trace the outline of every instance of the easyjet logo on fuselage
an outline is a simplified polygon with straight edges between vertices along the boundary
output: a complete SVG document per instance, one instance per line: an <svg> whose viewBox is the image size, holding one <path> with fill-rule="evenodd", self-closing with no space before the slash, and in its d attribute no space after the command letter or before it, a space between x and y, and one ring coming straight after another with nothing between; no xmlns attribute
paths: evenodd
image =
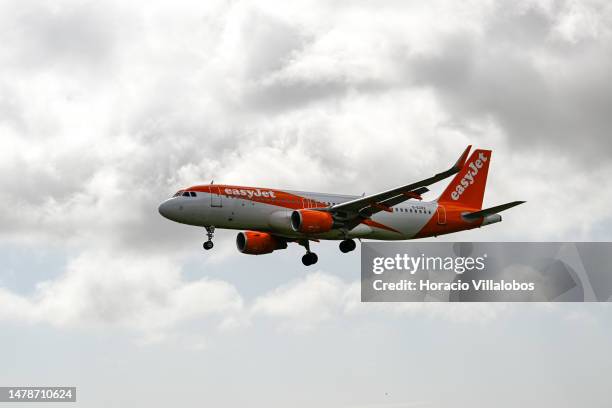
<svg viewBox="0 0 612 408"><path fill-rule="evenodd" d="M247 197L250 199L254 197L276 198L275 192L270 190L250 189L237 189L227 188L223 191L229 196L242 196Z"/></svg>
<svg viewBox="0 0 612 408"><path fill-rule="evenodd" d="M451 192L451 198L455 201L459 199L462 194L474 183L475 177L488 159L486 155L482 152L479 153L479 158L468 165L469 169L461 180L459 184L455 187L455 191Z"/></svg>

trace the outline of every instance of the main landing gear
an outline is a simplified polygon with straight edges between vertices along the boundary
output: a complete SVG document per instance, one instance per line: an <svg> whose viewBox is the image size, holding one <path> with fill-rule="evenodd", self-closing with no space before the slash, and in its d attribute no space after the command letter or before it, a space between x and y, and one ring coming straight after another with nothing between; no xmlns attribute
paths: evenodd
<svg viewBox="0 0 612 408"><path fill-rule="evenodd" d="M318 259L318 257L316 253L312 252L308 252L302 257L302 261L305 266L309 266L314 264L317 263Z"/></svg>
<svg viewBox="0 0 612 408"><path fill-rule="evenodd" d="M214 233L215 227L213 226L206 226L205 228L207 232L207 236L208 240L207 241L203 243L203 247L205 250L209 250L213 248L214 244L213 244L212 240Z"/></svg>
<svg viewBox="0 0 612 408"><path fill-rule="evenodd" d="M318 262L318 257L316 253L310 251L310 247L308 239L303 241L300 241L299 244L305 247L307 252L306 253L302 258L302 262L305 266L309 266L314 264Z"/></svg>
<svg viewBox="0 0 612 408"><path fill-rule="evenodd" d="M352 251L356 248L356 244L354 240L350 239L347 239L340 242L339 247L340 251L344 253L347 253Z"/></svg>

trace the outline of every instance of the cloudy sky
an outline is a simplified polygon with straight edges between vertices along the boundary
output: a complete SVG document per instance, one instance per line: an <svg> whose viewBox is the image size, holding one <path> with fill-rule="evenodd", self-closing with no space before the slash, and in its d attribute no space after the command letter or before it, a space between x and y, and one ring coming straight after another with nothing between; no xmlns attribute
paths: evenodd
<svg viewBox="0 0 612 408"><path fill-rule="evenodd" d="M355 194L377 192L446 169L467 144L494 149L485 206L521 199L529 203L505 214L504 223L442 239L510 241L608 241L612 238L611 191L612 167L612 7L605 1L385 1L258 1L58 1L0 0L0 385L77 385L80 405L90 407L241 406L412 407L537 405L541 407L608 406L612 309L603 305L482 305L360 304L359 299L359 253L341 254L334 243L317 244L320 262L307 270L300 262L301 247L259 257L244 256L234 249L235 232L218 231L213 252L201 251L205 231L169 222L158 215L157 204L181 187L209 181Z"/></svg>

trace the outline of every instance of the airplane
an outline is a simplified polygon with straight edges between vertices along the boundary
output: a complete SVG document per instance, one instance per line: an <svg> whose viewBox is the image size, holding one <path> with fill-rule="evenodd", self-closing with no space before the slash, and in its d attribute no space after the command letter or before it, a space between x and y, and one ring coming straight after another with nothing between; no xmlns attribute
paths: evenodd
<svg viewBox="0 0 612 408"><path fill-rule="evenodd" d="M344 254L353 251L356 247L355 239L384 240L407 240L442 235L481 227L502 221L500 212L526 202L516 201L484 209L482 205L492 150L477 149L467 158L472 146L470 144L451 168L426 179L371 195L358 196L283 190L278 189L217 184L198 185L180 190L159 205L159 212L163 217L176 222L205 228L208 240L202 246L207 250L212 249L215 228L243 230L236 235L237 250L244 254L260 255L287 248L288 243L297 243L305 248L306 252L301 261L306 266L315 264L318 260L318 255L310 250L310 241L340 240L339 248ZM433 201L423 201L422 195L430 190L426 187L454 175L453 179L441 195Z"/></svg>

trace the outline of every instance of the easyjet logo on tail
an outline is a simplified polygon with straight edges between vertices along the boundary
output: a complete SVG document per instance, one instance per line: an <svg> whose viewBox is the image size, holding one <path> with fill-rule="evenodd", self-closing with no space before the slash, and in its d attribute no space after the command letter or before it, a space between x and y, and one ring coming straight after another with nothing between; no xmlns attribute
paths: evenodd
<svg viewBox="0 0 612 408"><path fill-rule="evenodd" d="M452 200L458 200L463 193L474 183L475 177L488 159L486 155L482 152L479 153L479 158L474 161L469 163L468 170L464 176L457 185L451 195Z"/></svg>
<svg viewBox="0 0 612 408"><path fill-rule="evenodd" d="M275 192L270 190L250 189L238 189L226 188L225 193L229 196L233 195L234 196L244 196L249 198L257 197L261 197L276 198Z"/></svg>

